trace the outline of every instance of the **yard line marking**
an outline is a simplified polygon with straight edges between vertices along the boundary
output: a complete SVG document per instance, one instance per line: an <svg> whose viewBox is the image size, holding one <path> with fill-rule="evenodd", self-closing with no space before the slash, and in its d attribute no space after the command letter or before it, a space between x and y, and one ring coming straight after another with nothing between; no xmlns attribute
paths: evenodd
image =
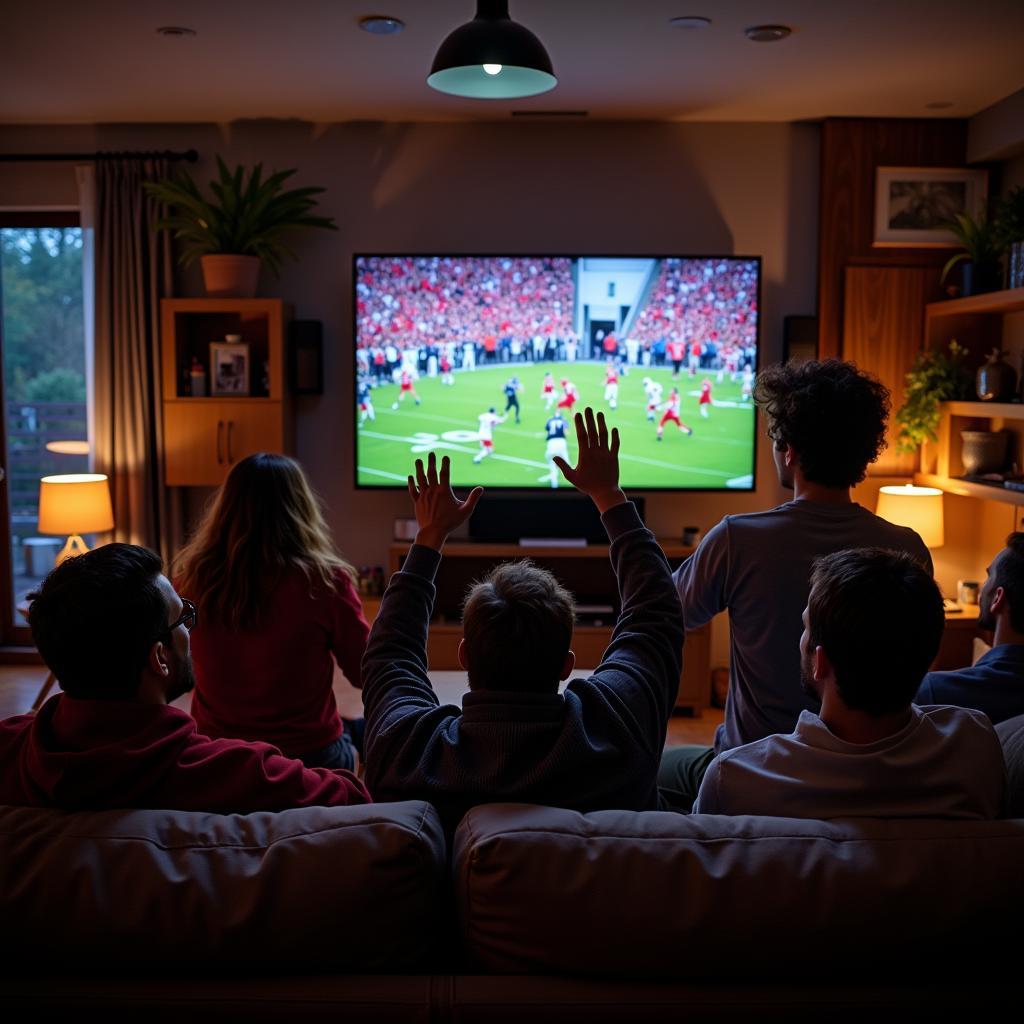
<svg viewBox="0 0 1024 1024"><path fill-rule="evenodd" d="M546 462L521 458L496 452L487 458L538 468L549 468ZM425 444L422 438L408 437L385 434L379 432L362 430L361 435L385 440L394 441L410 444ZM443 449L473 455L480 450L456 443L439 439L430 443L434 450ZM395 478L405 481L406 477L395 476Z"/></svg>
<svg viewBox="0 0 1024 1024"><path fill-rule="evenodd" d="M632 461L684 473L693 473L725 479L729 478L732 474L728 472L701 468L675 463L670 463L641 456L633 455L625 455L620 451L619 457L621 461Z"/></svg>
<svg viewBox="0 0 1024 1024"><path fill-rule="evenodd" d="M387 478L401 481L406 484L408 476L403 476L390 472L363 466L357 466L358 473L381 476Z"/></svg>

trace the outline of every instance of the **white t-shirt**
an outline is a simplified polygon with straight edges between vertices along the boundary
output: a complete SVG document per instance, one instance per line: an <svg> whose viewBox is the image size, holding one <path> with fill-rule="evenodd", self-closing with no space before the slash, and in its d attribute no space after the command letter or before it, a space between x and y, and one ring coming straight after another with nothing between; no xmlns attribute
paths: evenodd
<svg viewBox="0 0 1024 1024"><path fill-rule="evenodd" d="M818 711L819 702L803 692L800 683L799 639L803 629L801 615L807 603L811 566L818 557L849 548L878 547L907 552L932 572L932 558L916 532L887 522L855 503L829 504L796 499L769 511L728 516L710 530L697 549L674 573L687 629L696 629L727 608L730 621L730 676L724 723L716 730L715 753L776 733L791 733L802 709Z"/></svg>
<svg viewBox="0 0 1024 1024"><path fill-rule="evenodd" d="M1005 787L1005 765L1000 741L985 714L956 706L911 706L911 720L898 733L870 744L853 744L836 737L815 713L802 711L793 734L771 736L721 753L708 765L692 813L739 815L744 814L826 820L849 817L995 819L1002 810Z"/></svg>

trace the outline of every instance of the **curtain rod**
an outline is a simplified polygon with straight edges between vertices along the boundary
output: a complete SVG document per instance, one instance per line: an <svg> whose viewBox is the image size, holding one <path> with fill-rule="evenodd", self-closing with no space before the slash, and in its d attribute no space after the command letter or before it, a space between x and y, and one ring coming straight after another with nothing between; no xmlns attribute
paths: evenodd
<svg viewBox="0 0 1024 1024"><path fill-rule="evenodd" d="M198 152L194 148L184 151L163 150L159 151L102 151L90 153L56 154L0 154L0 162L49 162L72 161L123 160L134 159L162 159L170 161L183 160L194 164L198 159Z"/></svg>

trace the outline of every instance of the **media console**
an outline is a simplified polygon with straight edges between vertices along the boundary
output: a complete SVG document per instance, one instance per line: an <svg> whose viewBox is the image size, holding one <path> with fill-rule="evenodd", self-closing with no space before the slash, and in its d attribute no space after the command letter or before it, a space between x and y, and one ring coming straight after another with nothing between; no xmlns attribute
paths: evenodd
<svg viewBox="0 0 1024 1024"><path fill-rule="evenodd" d="M462 604L468 585L483 576L498 562L527 557L552 572L574 595L579 605L596 607L617 604L617 588L609 559L608 546L595 544L584 547L448 541L436 580L435 619L431 622L428 645L428 662L431 669L458 670L457 647L462 634L460 619ZM710 701L710 624L686 633L683 665L676 707L690 709L697 715ZM614 613L599 625L576 624L572 642L578 668L596 668L610 639L614 618ZM662 542L661 546L674 569L695 549L678 543ZM409 543L393 543L389 549L389 575L399 570L410 547Z"/></svg>

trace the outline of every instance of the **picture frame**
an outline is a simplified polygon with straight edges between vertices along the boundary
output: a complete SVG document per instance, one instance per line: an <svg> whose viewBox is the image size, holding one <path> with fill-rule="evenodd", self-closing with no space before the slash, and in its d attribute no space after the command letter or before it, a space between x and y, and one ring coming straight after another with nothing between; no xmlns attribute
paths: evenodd
<svg viewBox="0 0 1024 1024"><path fill-rule="evenodd" d="M983 212L987 195L987 171L964 168L930 168L876 167L874 247L935 248L956 248L959 244L953 234L942 226L955 218L956 213L967 213L975 219Z"/></svg>
<svg viewBox="0 0 1024 1024"><path fill-rule="evenodd" d="M250 395L250 346L246 343L212 342L210 346L210 392L211 396L234 397L246 397Z"/></svg>

